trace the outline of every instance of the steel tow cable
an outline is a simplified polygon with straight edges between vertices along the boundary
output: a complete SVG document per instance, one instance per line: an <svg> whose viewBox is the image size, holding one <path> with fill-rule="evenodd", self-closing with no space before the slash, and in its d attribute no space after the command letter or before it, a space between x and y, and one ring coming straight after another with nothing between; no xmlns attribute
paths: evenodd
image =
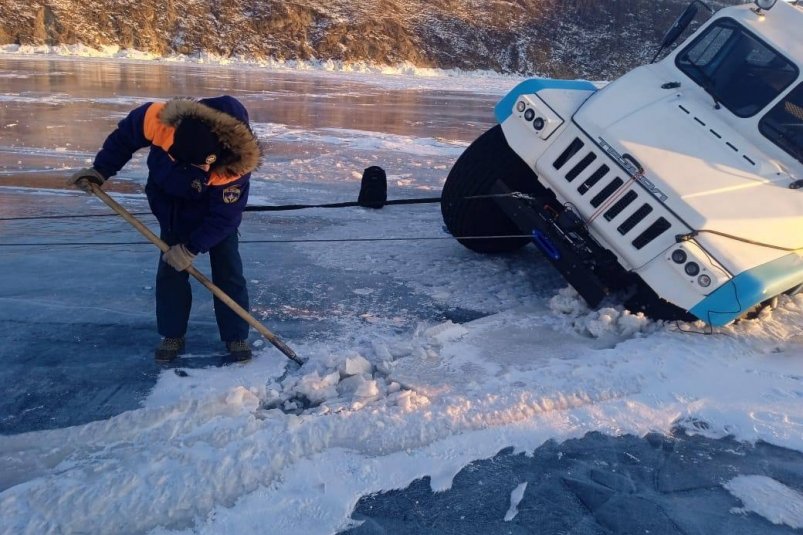
<svg viewBox="0 0 803 535"><path fill-rule="evenodd" d="M338 243L361 242L406 241L464 240L491 240L498 239L533 238L528 234L514 234L510 235L478 236L432 236L410 237L364 238L329 238L291 239L283 240L279 239L259 240L239 240L240 244L258 244L267 243L282 244L305 243ZM45 246L49 247L62 246L98 246L144 245L151 243L144 241L134 242L49 242L27 243L0 243L0 247L30 247Z"/></svg>

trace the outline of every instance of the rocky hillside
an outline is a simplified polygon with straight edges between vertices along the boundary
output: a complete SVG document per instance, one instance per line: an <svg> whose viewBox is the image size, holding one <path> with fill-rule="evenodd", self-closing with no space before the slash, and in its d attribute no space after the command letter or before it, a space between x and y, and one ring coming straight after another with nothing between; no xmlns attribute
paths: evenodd
<svg viewBox="0 0 803 535"><path fill-rule="evenodd" d="M480 69L605 80L651 58L663 33L688 0L575 0L567 3L556 0L313 0L28 0L1 0L0 5L0 44L51 45L61 44L114 45L161 54L194 54L203 51L225 56L308 60L313 58L395 64L406 62L425 67Z"/></svg>

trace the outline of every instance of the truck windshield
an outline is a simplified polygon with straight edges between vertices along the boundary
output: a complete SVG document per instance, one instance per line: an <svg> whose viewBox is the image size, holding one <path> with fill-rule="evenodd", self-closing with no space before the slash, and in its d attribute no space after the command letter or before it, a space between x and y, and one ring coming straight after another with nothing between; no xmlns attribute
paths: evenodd
<svg viewBox="0 0 803 535"><path fill-rule="evenodd" d="M801 83L772 108L759 122L759 129L763 135L779 146L803 164L803 83Z"/></svg>
<svg viewBox="0 0 803 535"><path fill-rule="evenodd" d="M797 67L732 19L724 18L713 23L676 57L676 66L699 85L711 94L713 98L739 117L751 117L769 104L797 78L798 72Z"/></svg>

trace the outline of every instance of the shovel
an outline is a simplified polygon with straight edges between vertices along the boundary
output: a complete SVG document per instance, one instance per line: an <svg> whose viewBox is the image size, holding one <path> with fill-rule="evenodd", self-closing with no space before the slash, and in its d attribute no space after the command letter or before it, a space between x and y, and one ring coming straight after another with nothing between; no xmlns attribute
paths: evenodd
<svg viewBox="0 0 803 535"><path fill-rule="evenodd" d="M209 290L221 301L261 334L280 351L290 359L300 365L304 364L305 360L300 357L287 345L251 315L211 281L194 267L191 265L185 270ZM157 236L147 227L107 194L96 184L89 181L92 192L134 227L154 244L164 253L168 250L169 246Z"/></svg>

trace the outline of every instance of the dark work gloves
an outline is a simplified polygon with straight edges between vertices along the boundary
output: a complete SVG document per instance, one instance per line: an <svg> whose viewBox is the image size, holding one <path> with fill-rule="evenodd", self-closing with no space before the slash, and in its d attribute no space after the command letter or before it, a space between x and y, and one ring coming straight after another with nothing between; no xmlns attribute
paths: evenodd
<svg viewBox="0 0 803 535"><path fill-rule="evenodd" d="M92 192L90 185L90 182L100 186L105 182L106 178L94 168L85 168L75 173L68 179L67 184L69 186L74 186L79 188L88 193Z"/></svg>

